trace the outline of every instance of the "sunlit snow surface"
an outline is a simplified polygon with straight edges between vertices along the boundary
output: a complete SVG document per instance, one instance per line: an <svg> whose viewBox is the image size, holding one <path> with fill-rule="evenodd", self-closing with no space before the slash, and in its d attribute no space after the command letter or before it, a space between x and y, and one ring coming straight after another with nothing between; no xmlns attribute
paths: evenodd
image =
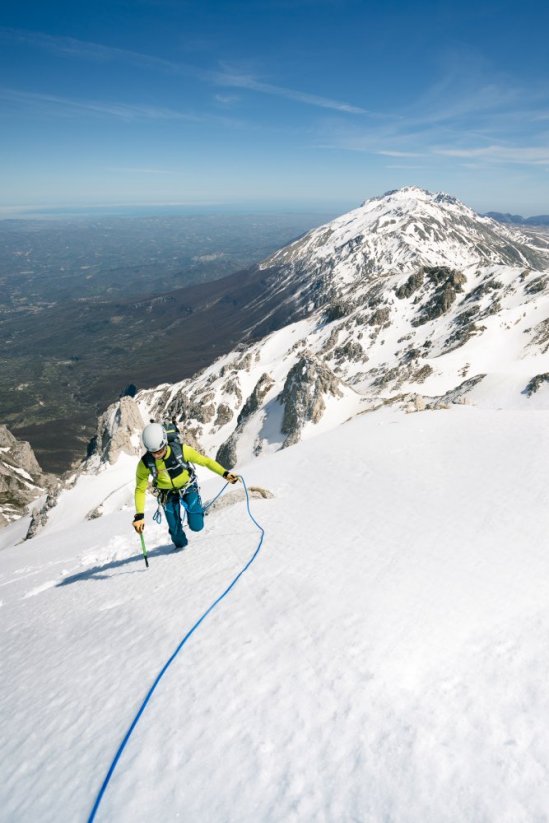
<svg viewBox="0 0 549 823"><path fill-rule="evenodd" d="M189 641L160 684L125 750L98 813L97 821L366 821L527 823L549 819L549 509L548 412L455 407L450 410L407 415L387 411L366 415L292 448L240 467L249 483L268 487L276 497L253 502L253 512L266 531L265 545L252 567ZM132 504L89 522L81 514L128 481L131 495L132 461L79 483L65 498L66 528L60 519L36 539L0 552L2 765L0 816L1 821L85 821L115 751L154 678L185 633L248 560L258 541L243 502L213 513L185 551L172 553L164 524L156 526L147 510L148 571L131 528ZM210 475L202 488L207 499L221 483ZM2 538L19 536L13 523Z"/></svg>

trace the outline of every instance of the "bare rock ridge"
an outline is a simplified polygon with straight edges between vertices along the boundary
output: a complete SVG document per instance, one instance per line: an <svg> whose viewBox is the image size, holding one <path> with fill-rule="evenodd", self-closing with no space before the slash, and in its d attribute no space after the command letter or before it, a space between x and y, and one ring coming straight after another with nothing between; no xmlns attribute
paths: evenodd
<svg viewBox="0 0 549 823"><path fill-rule="evenodd" d="M0 424L0 526L4 526L22 516L33 501L53 490L57 484L56 478L43 472L29 443L24 441L17 440L5 426Z"/></svg>
<svg viewBox="0 0 549 823"><path fill-rule="evenodd" d="M305 351L289 371L279 399L284 408L281 430L285 437L281 448L285 448L298 442L304 426L309 422L316 423L321 419L326 408L325 397L343 398L343 392L340 388L341 381L329 367L321 362L312 352Z"/></svg>
<svg viewBox="0 0 549 823"><path fill-rule="evenodd" d="M119 401L111 405L98 419L97 433L92 439L88 447L87 463L115 463L120 453L133 454L139 453L140 447L139 433L145 425L138 406L130 396L122 396Z"/></svg>
<svg viewBox="0 0 549 823"><path fill-rule="evenodd" d="M526 218L520 215L497 212L487 212L484 216L489 217L501 223L529 226L549 226L549 215L545 214L541 215L537 215Z"/></svg>

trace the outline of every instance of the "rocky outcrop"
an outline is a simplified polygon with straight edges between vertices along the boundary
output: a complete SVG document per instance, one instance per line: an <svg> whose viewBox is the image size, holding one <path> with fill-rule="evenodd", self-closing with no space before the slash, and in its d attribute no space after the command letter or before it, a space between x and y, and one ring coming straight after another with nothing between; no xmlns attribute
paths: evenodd
<svg viewBox="0 0 549 823"><path fill-rule="evenodd" d="M462 291L467 278L463 273L444 267L425 267L424 272L428 281L433 286L433 293L413 325L417 326L422 325L445 314L449 309L457 297L457 293Z"/></svg>
<svg viewBox="0 0 549 823"><path fill-rule="evenodd" d="M549 282L549 276L539 276L530 281L525 287L525 292L530 295L535 294L542 292L546 289Z"/></svg>
<svg viewBox="0 0 549 823"><path fill-rule="evenodd" d="M229 467L234 467L237 462L237 453L236 448L239 437L249 417L260 408L266 396L273 386L274 382L269 374L263 373L244 405L237 418L237 426L235 430L219 449L216 455L216 460L224 466Z"/></svg>
<svg viewBox="0 0 549 823"><path fill-rule="evenodd" d="M411 376L411 381L415 383L422 383L433 373L433 369L429 364L425 364L415 372Z"/></svg>
<svg viewBox="0 0 549 823"><path fill-rule="evenodd" d="M210 516L215 512L228 507L242 501L246 501L246 494L243 488L237 487L236 489L229 491L210 505L207 510L206 516ZM274 498L273 494L270 490L257 486L248 486L249 498L254 499L265 500Z"/></svg>
<svg viewBox="0 0 549 823"><path fill-rule="evenodd" d="M51 509L56 506L59 494L64 489L71 488L81 474L100 470L105 463L114 463L121 453L136 455L142 452L140 436L145 424L136 401L129 395L124 395L117 402L112 404L98 419L97 433L89 442L86 456L74 474L57 480L54 488L52 484L47 487L48 494L42 506L33 512L30 525L25 540L35 537L47 523Z"/></svg>
<svg viewBox="0 0 549 823"><path fill-rule="evenodd" d="M189 407L186 411L186 417L190 418L197 421L202 424L209 423L213 420L216 414L216 408L213 401L215 396L212 392L208 392L198 395L194 395L191 399Z"/></svg>
<svg viewBox="0 0 549 823"><path fill-rule="evenodd" d="M400 299L410 298L422 285L424 280L424 274L422 268L420 270L411 274L402 286L398 287L395 291L396 296Z"/></svg>
<svg viewBox="0 0 549 823"><path fill-rule="evenodd" d="M57 484L57 478L43 472L29 443L17 440L5 425L0 425L0 526L4 526L22 516L27 512L29 505L40 496L54 489Z"/></svg>
<svg viewBox="0 0 549 823"><path fill-rule="evenodd" d="M324 314L324 320L326 323L330 323L342 318L351 314L354 308L351 302L340 299L333 299L326 308Z"/></svg>
<svg viewBox="0 0 549 823"><path fill-rule="evenodd" d="M468 302L476 302L486 295L499 290L503 289L503 284L495 279L490 277L470 292L465 299Z"/></svg>
<svg viewBox="0 0 549 823"><path fill-rule="evenodd" d="M486 376L486 374L478 374L464 381L456 387L450 390L436 399L435 408L437 402L439 404L462 403L465 401L466 397Z"/></svg>
<svg viewBox="0 0 549 823"><path fill-rule="evenodd" d="M230 436L220 447L217 452L215 458L221 465L230 469L236 465L237 461L237 445L239 432L237 428Z"/></svg>
<svg viewBox="0 0 549 823"><path fill-rule="evenodd" d="M533 330L534 332L530 345L539 347L541 353L546 354L549 350L549 317L536 325Z"/></svg>
<svg viewBox="0 0 549 823"><path fill-rule="evenodd" d="M320 420L326 408L325 401L325 396L342 397L341 382L334 373L311 352L306 352L289 371L283 389L278 400L284 405L284 411L281 430L286 437L281 448L285 448L298 442L304 425L308 422L316 423Z"/></svg>
<svg viewBox="0 0 549 823"><path fill-rule="evenodd" d="M525 389L524 392L528 397L530 397L539 390L540 387L545 383L549 383L549 373L543 373L535 376L530 380Z"/></svg>
<svg viewBox="0 0 549 823"><path fill-rule="evenodd" d="M358 342L351 339L344 344L334 349L333 355L336 360L340 362L364 362L368 359L364 352L362 345Z"/></svg>
<svg viewBox="0 0 549 823"><path fill-rule="evenodd" d="M30 525L25 538L26 540L31 539L46 525L50 510L56 506L60 489L48 494L45 501L40 508L37 509L32 513Z"/></svg>
<svg viewBox="0 0 549 823"><path fill-rule="evenodd" d="M252 414L259 409L268 393L275 383L269 374L263 373L243 407L237 419L238 424L242 423Z"/></svg>
<svg viewBox="0 0 549 823"><path fill-rule="evenodd" d="M139 454L142 450L140 435L145 424L136 402L130 396L126 396L110 406L98 419L97 433L90 443L88 450L88 461L114 463L117 459L121 452L132 455Z"/></svg>
<svg viewBox="0 0 549 823"><path fill-rule="evenodd" d="M388 324L390 316L390 307L382 307L375 310L367 320L367 325L376 326L385 326Z"/></svg>
<svg viewBox="0 0 549 823"><path fill-rule="evenodd" d="M227 404L221 403L217 408L217 413L215 421L215 427L220 428L225 425L231 421L234 415L233 410Z"/></svg>
<svg viewBox="0 0 549 823"><path fill-rule="evenodd" d="M222 387L223 393L234 396L234 401L238 406L242 401L242 395L238 381L238 379L233 376L227 380Z"/></svg>

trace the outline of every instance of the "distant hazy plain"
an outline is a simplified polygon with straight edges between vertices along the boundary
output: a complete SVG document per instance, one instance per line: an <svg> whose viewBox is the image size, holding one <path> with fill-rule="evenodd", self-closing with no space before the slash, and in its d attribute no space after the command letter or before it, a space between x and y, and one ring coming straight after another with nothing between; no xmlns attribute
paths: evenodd
<svg viewBox="0 0 549 823"><path fill-rule="evenodd" d="M151 215L84 215L31 217L0 220L0 337L3 363L0 372L0 420L19 436L29 439L45 469L61 471L84 452L87 439L93 434L95 416L124 389L118 376L127 369L127 383L131 382L136 351L147 345L147 324L137 307L129 329L127 303L215 280L251 266L310 229L332 219L334 214L301 212L242 214L237 213L163 214L157 212ZM108 386L111 368L117 371L110 390L94 396L95 380ZM156 334L157 359L164 356ZM170 347L170 334L167 328L163 345ZM125 313L118 310L125 303Z"/></svg>

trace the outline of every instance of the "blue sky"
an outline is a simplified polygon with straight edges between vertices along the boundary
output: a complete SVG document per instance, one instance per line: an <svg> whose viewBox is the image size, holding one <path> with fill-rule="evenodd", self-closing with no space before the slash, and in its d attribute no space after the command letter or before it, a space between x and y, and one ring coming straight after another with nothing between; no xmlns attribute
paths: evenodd
<svg viewBox="0 0 549 823"><path fill-rule="evenodd" d="M0 216L17 207L45 205L144 204L236 205L266 208L332 208L343 211L389 189L411 184L455 195L480 211L495 209L526 214L549 213L549 4L543 0L464 2L371 2L367 0L90 0L86 3L22 1L3 11L0 22Z"/></svg>

